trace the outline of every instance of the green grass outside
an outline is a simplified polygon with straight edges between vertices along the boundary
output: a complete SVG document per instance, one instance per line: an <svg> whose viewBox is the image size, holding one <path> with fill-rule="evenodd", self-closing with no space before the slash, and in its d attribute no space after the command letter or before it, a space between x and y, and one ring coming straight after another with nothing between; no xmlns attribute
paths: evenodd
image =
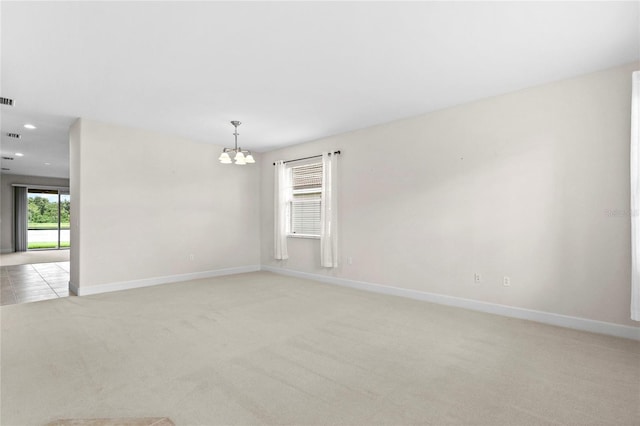
<svg viewBox="0 0 640 426"><path fill-rule="evenodd" d="M28 249L42 249L57 248L57 242L53 241L55 242L33 242L28 244ZM70 242L61 241L60 243L60 247L70 247Z"/></svg>
<svg viewBox="0 0 640 426"><path fill-rule="evenodd" d="M58 225L57 223L28 223L28 229L57 229ZM67 229L71 228L69 223L61 222L60 227L61 225L61 229Z"/></svg>

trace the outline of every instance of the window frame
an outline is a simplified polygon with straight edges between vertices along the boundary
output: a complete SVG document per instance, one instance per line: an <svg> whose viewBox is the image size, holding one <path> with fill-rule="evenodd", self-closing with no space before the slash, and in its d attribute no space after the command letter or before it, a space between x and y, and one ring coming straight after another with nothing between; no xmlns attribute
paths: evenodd
<svg viewBox="0 0 640 426"><path fill-rule="evenodd" d="M302 163L298 162L287 167L289 199L287 206L287 237L293 238L314 239L320 239L321 237L319 227L318 230L318 234L298 233L293 232L293 204L295 195L312 194L318 194L318 198L309 199L309 203L317 200L321 215L321 202L323 188L322 187L323 178L322 162L316 159ZM311 188L297 189L293 189L293 169L314 165L320 165L321 169L321 177L319 186ZM321 219L319 216L318 220L320 223Z"/></svg>

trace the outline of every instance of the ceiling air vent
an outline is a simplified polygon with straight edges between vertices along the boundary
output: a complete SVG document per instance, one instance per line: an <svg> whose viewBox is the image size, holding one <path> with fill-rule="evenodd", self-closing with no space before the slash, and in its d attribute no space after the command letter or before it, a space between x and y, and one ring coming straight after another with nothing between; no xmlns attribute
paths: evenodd
<svg viewBox="0 0 640 426"><path fill-rule="evenodd" d="M21 134L17 133L12 133L8 132L10 133L6 133L6 136L10 138L20 139L21 138Z"/></svg>
<svg viewBox="0 0 640 426"><path fill-rule="evenodd" d="M13 106L14 102L14 100L9 98L1 97L0 98L0 104L3 105Z"/></svg>
<svg viewBox="0 0 640 426"><path fill-rule="evenodd" d="M14 157L4 156L1 158L4 160L14 160Z"/></svg>

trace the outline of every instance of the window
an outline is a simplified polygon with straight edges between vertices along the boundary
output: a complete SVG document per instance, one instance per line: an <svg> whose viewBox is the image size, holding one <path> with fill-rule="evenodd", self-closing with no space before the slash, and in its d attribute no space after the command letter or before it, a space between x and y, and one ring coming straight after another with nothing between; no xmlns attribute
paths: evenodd
<svg viewBox="0 0 640 426"><path fill-rule="evenodd" d="M314 163L298 166L294 166L290 168L290 182L291 194L289 206L289 235L293 236L320 237L322 180L323 174L322 163Z"/></svg>

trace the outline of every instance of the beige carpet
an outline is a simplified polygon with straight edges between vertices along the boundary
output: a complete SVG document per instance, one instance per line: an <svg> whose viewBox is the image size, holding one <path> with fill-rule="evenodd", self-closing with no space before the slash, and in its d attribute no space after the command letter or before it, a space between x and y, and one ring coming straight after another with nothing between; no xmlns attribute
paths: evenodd
<svg viewBox="0 0 640 426"><path fill-rule="evenodd" d="M163 417L165 418L115 418L93 419L62 419L47 424L46 426L176 426L169 418Z"/></svg>
<svg viewBox="0 0 640 426"><path fill-rule="evenodd" d="M0 266L7 266L27 264L47 263L69 261L70 257L70 252L67 248L62 250L42 250L22 252L17 252L4 254L0 254Z"/></svg>
<svg viewBox="0 0 640 426"><path fill-rule="evenodd" d="M512 425L561 424L640 425L640 343L632 341L333 286L261 272L91 296L77 297L2 307L1 425L40 425L60 419L127 417L170 417L176 425L339 424L345 425L402 424Z"/></svg>

